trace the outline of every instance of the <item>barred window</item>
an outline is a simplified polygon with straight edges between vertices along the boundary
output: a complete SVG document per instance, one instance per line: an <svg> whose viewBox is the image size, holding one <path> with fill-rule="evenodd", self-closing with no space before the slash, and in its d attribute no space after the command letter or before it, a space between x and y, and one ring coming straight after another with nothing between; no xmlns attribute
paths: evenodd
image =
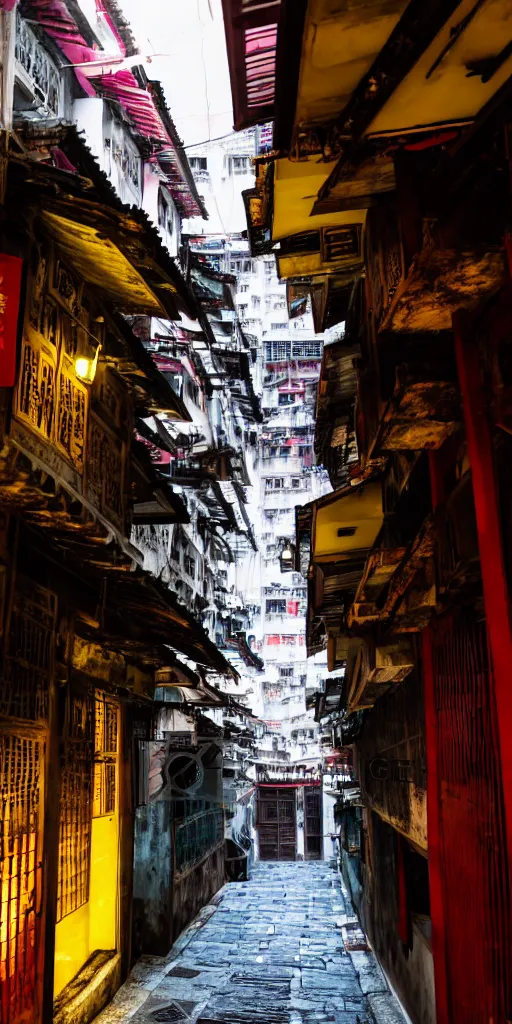
<svg viewBox="0 0 512 1024"><path fill-rule="evenodd" d="M114 813L116 809L118 730L118 705L109 700L108 696L101 691L96 691L95 698L95 727L93 816L97 817Z"/></svg>
<svg viewBox="0 0 512 1024"><path fill-rule="evenodd" d="M65 741L61 777L57 918L58 922L88 901L91 840L91 813L93 750L93 701L91 695L69 694L69 719Z"/></svg>

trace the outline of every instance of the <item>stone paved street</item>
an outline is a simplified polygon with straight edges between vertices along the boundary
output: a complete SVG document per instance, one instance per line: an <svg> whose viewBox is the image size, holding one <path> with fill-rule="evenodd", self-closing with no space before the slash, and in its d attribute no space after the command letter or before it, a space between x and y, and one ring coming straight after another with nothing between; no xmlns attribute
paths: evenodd
<svg viewBox="0 0 512 1024"><path fill-rule="evenodd" d="M96 1024L218 1024L385 1024L404 1024L403 1017L372 954L364 946L348 897L332 867L323 862L257 864L249 882L226 885L178 940L167 958L145 957L139 961L112 1004L96 1019Z"/></svg>

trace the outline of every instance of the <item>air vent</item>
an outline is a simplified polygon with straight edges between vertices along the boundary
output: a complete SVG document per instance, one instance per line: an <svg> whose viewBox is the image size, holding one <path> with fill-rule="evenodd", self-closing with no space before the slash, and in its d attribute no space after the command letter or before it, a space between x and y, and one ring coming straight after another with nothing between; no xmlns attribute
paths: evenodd
<svg viewBox="0 0 512 1024"><path fill-rule="evenodd" d="M350 537L354 535L358 527L350 526L342 527L338 528L337 533L337 537Z"/></svg>

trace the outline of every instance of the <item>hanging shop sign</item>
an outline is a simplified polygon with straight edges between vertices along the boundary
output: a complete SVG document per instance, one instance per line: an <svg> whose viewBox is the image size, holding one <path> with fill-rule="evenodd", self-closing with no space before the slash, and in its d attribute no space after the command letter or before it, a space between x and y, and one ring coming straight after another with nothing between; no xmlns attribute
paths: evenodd
<svg viewBox="0 0 512 1024"><path fill-rule="evenodd" d="M0 253L0 387L14 387L16 372L16 351L17 327L20 299L22 262L19 258Z"/></svg>

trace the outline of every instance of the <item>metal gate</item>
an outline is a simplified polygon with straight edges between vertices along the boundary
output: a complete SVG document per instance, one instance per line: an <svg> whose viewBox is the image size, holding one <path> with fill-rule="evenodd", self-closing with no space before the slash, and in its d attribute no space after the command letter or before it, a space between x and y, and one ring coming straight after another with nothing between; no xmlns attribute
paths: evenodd
<svg viewBox="0 0 512 1024"><path fill-rule="evenodd" d="M511 954L508 881L504 818L495 704L485 622L471 620L468 613L438 619L431 628L432 680L425 679L426 687L432 683L436 724L429 740L429 759L435 756L437 769L437 806L431 813L429 792L429 838L434 842L433 829L439 830L439 869L444 925L444 941L449 1017L461 1024L488 1024L507 1020L511 1012Z"/></svg>
<svg viewBox="0 0 512 1024"><path fill-rule="evenodd" d="M279 788L258 786L258 814L257 821L258 827L260 860L295 860L296 854L296 800L294 788Z"/></svg>
<svg viewBox="0 0 512 1024"><path fill-rule="evenodd" d="M304 791L305 833L305 859L322 859L323 836L322 823L322 794L320 786L307 786Z"/></svg>

